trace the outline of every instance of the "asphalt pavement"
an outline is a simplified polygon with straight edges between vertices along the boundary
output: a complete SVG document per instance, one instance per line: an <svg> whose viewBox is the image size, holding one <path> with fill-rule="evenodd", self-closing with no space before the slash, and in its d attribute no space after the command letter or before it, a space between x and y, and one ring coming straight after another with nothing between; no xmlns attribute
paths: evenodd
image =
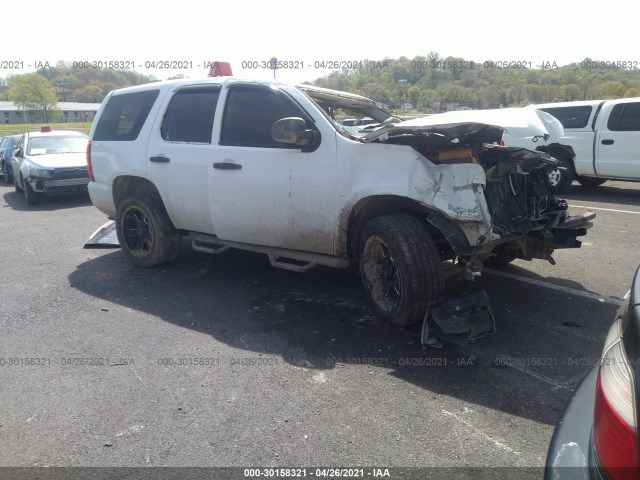
<svg viewBox="0 0 640 480"><path fill-rule="evenodd" d="M373 317L358 279L348 272L321 267L302 274L273 269L263 255L234 251L215 256L193 252L187 244L177 262L162 268L147 270L132 267L119 250L84 250L83 243L106 219L84 195L62 196L28 208L13 187L0 183L0 245L2 268L0 275L0 466L155 466L217 466L268 467L322 466L441 467L453 466L542 467L553 429L577 384L598 359L608 329L640 259L640 184L610 182L593 190L574 185L566 196L574 214L594 210L598 215L580 250L557 251L555 267L544 261L518 261L498 271L487 271L476 284L451 279L446 286L450 293L484 288L492 299L498 333L471 343L448 345L441 349L422 349L417 328L400 329Z"/></svg>

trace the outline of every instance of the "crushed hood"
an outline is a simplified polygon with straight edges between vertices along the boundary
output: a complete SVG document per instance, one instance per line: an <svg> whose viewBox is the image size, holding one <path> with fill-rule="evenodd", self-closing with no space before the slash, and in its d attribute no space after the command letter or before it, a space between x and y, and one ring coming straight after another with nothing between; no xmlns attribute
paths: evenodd
<svg viewBox="0 0 640 480"><path fill-rule="evenodd" d="M537 135L543 137L559 137L563 135L562 125L549 115L539 110L515 108L505 109L455 111L421 117L389 125L368 134L361 138L365 141L375 141L384 142L390 137L402 135L431 134L436 134L444 136L450 141L464 145L473 143L473 139L484 132L496 129L502 133L507 133L515 137L529 137Z"/></svg>

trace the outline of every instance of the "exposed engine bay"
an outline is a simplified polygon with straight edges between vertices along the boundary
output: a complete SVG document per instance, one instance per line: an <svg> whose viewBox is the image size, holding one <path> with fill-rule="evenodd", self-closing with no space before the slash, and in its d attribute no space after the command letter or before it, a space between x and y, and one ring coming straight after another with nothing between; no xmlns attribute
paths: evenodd
<svg viewBox="0 0 640 480"><path fill-rule="evenodd" d="M548 154L517 147L504 147L497 144L503 131L486 125L486 128L468 137L466 146L441 134L405 134L386 138L385 143L410 145L435 164L468 163L480 164L486 172L486 186L484 192L492 222L492 233L501 240L477 246L471 253L475 257L481 259L499 256L504 259L520 258L524 259L541 258L554 262L551 256L553 250L560 248L578 248L581 244L576 237L586 234L586 229L592 225L584 219L582 228L570 227L566 222L568 215L568 206L566 201L555 197L549 179L549 173L558 167L559 162Z"/></svg>

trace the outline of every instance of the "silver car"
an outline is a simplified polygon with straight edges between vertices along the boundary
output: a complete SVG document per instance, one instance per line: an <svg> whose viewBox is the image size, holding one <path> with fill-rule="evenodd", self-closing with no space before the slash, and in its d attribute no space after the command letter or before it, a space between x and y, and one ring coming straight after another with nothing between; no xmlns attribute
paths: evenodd
<svg viewBox="0 0 640 480"><path fill-rule="evenodd" d="M86 189L89 179L86 161L86 151L88 143L88 137L80 131L52 131L29 132L24 134L16 146L11 159L14 183L16 191L24 193L26 205L32 205L41 199L44 195L52 193Z"/></svg>

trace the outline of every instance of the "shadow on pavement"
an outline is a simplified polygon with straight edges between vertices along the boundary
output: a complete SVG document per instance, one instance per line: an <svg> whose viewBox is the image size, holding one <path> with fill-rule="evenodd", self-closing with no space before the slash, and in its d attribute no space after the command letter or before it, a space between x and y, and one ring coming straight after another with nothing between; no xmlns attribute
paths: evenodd
<svg viewBox="0 0 640 480"><path fill-rule="evenodd" d="M251 352L276 355L293 365L311 369L332 369L355 363L367 363L372 370L385 369L388 374L432 392L436 392L548 424L555 424L575 386L589 369L589 365L573 364L572 358L598 358L615 310L614 306L577 298L568 302L564 293L498 278L486 278L476 285L454 280L447 284L448 294L485 288L491 297L499 332L471 343L446 346L442 349L423 349L420 344L420 326L402 329L383 322L371 314L358 278L347 271L318 267L302 275L271 268L265 256L233 250L220 256L201 254L186 248L180 258L170 266L146 270L132 267L120 251L112 251L82 264L68 277L72 286L85 293L158 318L184 328L210 335L218 342ZM520 365L512 365L517 359L523 359Z"/></svg>
<svg viewBox="0 0 640 480"><path fill-rule="evenodd" d="M559 198L564 198L568 200L569 204L581 202L597 202L621 205L627 207L640 206L640 183L620 182L609 181L602 185L597 187L587 187L574 183L565 194L558 194Z"/></svg>
<svg viewBox="0 0 640 480"><path fill-rule="evenodd" d="M4 200L9 207L17 211L50 211L59 210L91 205L91 201L87 192L77 192L49 195L42 197L39 202L34 205L26 205L23 194L15 191L12 186L10 191L5 192L3 195Z"/></svg>

